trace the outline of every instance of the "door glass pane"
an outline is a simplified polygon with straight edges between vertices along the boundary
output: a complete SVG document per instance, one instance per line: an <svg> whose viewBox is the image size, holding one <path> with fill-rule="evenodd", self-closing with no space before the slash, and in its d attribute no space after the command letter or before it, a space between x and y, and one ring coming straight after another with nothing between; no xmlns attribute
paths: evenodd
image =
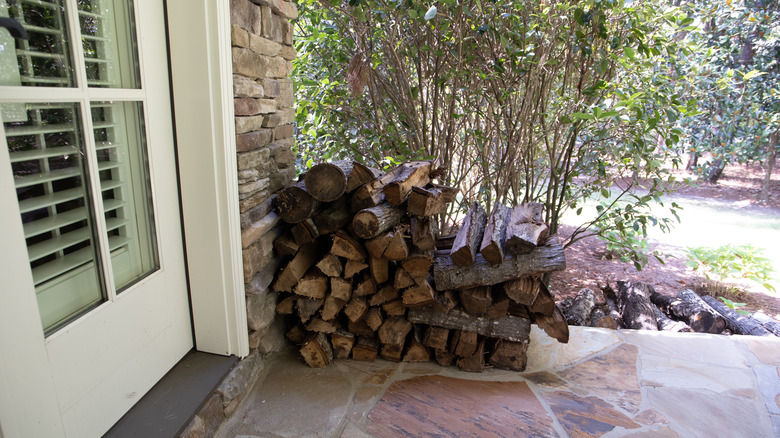
<svg viewBox="0 0 780 438"><path fill-rule="evenodd" d="M49 333L104 301L106 297L102 280L96 239L88 173L78 103L51 104L23 103L24 120L19 120L18 115L11 121L5 121L4 127L27 246L28 254L44 330Z"/></svg>
<svg viewBox="0 0 780 438"><path fill-rule="evenodd" d="M133 2L126 0L78 0L79 17L83 51L87 76L87 83L90 87L139 88L140 84L139 77L135 24L133 14Z"/></svg>
<svg viewBox="0 0 780 438"><path fill-rule="evenodd" d="M0 71L0 85L13 85L59 87L71 87L75 85L70 52L68 46L68 32L65 0L0 0L0 16L13 18L20 22L30 35L30 40L14 40L7 31L0 32L0 51L5 53Z"/></svg>
<svg viewBox="0 0 780 438"><path fill-rule="evenodd" d="M159 268L152 202L148 161L142 107L140 102L93 102L91 106L103 199L115 284L118 292Z"/></svg>

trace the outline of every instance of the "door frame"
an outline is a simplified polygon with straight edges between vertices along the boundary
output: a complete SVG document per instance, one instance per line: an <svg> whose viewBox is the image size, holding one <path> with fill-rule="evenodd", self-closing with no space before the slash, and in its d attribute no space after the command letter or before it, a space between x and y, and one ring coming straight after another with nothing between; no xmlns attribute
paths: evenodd
<svg viewBox="0 0 780 438"><path fill-rule="evenodd" d="M203 0L166 0L171 77L182 211L195 343L197 350L217 354L245 357L249 354L249 346L241 238L232 76L232 59L230 29L230 2Z"/></svg>

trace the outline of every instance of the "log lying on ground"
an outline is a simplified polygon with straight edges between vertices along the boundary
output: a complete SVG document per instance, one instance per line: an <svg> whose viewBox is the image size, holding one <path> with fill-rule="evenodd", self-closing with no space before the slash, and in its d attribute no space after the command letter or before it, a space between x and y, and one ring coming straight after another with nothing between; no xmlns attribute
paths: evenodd
<svg viewBox="0 0 780 438"><path fill-rule="evenodd" d="M321 163L314 166L307 173L304 178L306 191L315 199L321 202L331 202L336 200L346 193L347 183L353 167L352 160L343 160L327 163Z"/></svg>
<svg viewBox="0 0 780 438"><path fill-rule="evenodd" d="M315 199L307 191L305 187L305 181L300 181L295 184L286 188L282 189L276 199L276 206L277 212L282 220L288 223L298 223L308 218L312 217L320 206L320 202Z"/></svg>
<svg viewBox="0 0 780 438"><path fill-rule="evenodd" d="M523 277L553 271L560 271L566 268L563 246L556 242L544 246L536 247L531 253L515 256L506 256L504 261L500 266L494 267L484 259L481 255L477 255L473 266L462 267L455 265L448 255L436 255L434 262L434 276L437 289L441 290L462 289L477 286L488 286Z"/></svg>
<svg viewBox="0 0 780 438"><path fill-rule="evenodd" d="M589 326L592 313L596 305L596 296L592 290L585 288L578 292L575 297L562 301L559 305L565 317L568 324L580 326Z"/></svg>
<svg viewBox="0 0 780 438"><path fill-rule="evenodd" d="M685 321L691 328L694 332L718 334L723 332L726 328L726 320L721 316L696 294L691 290L683 290L678 293L676 297L672 298L656 293L651 296L653 303L677 320Z"/></svg>
<svg viewBox="0 0 780 438"><path fill-rule="evenodd" d="M658 329L662 331L677 332L694 332L685 322L681 321L676 321L670 318L659 308L653 303L653 311L657 321Z"/></svg>
<svg viewBox="0 0 780 438"><path fill-rule="evenodd" d="M440 313L433 310L429 307L420 307L408 310L408 320L413 323L423 324L450 329L457 329L476 333L484 336L518 342L527 341L530 331L530 321L524 318L512 316L498 319L491 319L472 316L461 310L454 309L447 313Z"/></svg>
<svg viewBox="0 0 780 438"><path fill-rule="evenodd" d="M756 312L750 317L761 323L764 328L765 328L776 336L780 337L780 323L765 314L760 312Z"/></svg>
<svg viewBox="0 0 780 438"><path fill-rule="evenodd" d="M625 327L630 329L653 330L658 331L658 326L650 299L650 295L655 292L652 286L642 283L636 282L618 281L618 290L617 295L618 305Z"/></svg>
<svg viewBox="0 0 780 438"><path fill-rule="evenodd" d="M728 328L735 334L758 336L773 336L773 334L764 327L760 322L745 315L741 315L728 307L722 302L714 297L710 296L702 296L701 298L725 319Z"/></svg>
<svg viewBox="0 0 780 438"><path fill-rule="evenodd" d="M479 203L475 202L470 208L454 241L451 249L450 256L454 264L461 266L471 266L474 262L476 254L480 247L485 226L486 220L486 213Z"/></svg>
<svg viewBox="0 0 780 438"><path fill-rule="evenodd" d="M447 206L450 202L454 201L459 189L446 186L432 184L425 187L412 187L407 206L408 214L420 217L437 215L446 211Z"/></svg>
<svg viewBox="0 0 780 438"><path fill-rule="evenodd" d="M494 206L493 210L487 222L480 247L480 252L485 259L492 265L499 265L503 262L507 223L510 217L511 209L498 201Z"/></svg>

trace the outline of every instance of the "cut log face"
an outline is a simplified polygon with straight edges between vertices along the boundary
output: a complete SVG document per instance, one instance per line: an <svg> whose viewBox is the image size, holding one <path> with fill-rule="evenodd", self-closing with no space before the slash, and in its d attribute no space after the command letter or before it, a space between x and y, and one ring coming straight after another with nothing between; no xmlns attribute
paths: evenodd
<svg viewBox="0 0 780 438"><path fill-rule="evenodd" d="M310 332L316 332L329 334L337 331L338 325L333 321L326 321L320 318L312 318L306 326L306 330Z"/></svg>
<svg viewBox="0 0 780 438"><path fill-rule="evenodd" d="M450 367L457 357L446 349L437 349L433 351L436 362L441 366L446 367Z"/></svg>
<svg viewBox="0 0 780 438"><path fill-rule="evenodd" d="M279 215L282 220L288 223L298 223L308 218L312 217L320 205L319 201L313 198L306 190L304 181L300 181L289 187L282 189L276 199L276 208Z"/></svg>
<svg viewBox="0 0 780 438"><path fill-rule="evenodd" d="M617 303L625 326L630 329L658 330L658 326L650 299L650 295L654 292L652 286L643 283L633 282L618 281Z"/></svg>
<svg viewBox="0 0 780 438"><path fill-rule="evenodd" d="M372 181L380 176L382 172L377 169L370 167L356 161L355 160L350 174L346 190L349 193L351 193L360 187Z"/></svg>
<svg viewBox="0 0 780 438"><path fill-rule="evenodd" d="M527 340L530 332L530 323L528 319L511 316L494 320L483 318L474 317L458 309L453 309L448 314L437 312L429 307L409 308L408 315L409 321L416 324L423 324L451 329L468 331L477 333L483 336L519 342Z"/></svg>
<svg viewBox="0 0 780 438"><path fill-rule="evenodd" d="M341 330L331 335L331 342L335 358L338 359L348 359L355 343L355 335L349 332Z"/></svg>
<svg viewBox="0 0 780 438"><path fill-rule="evenodd" d="M351 279L357 274L362 272L370 266L362 261L351 260L347 260L344 270L343 278L347 279Z"/></svg>
<svg viewBox="0 0 780 438"><path fill-rule="evenodd" d="M398 261L406 260L409 256L409 249L402 229L395 229L389 237L388 244L384 252L383 256L389 260Z"/></svg>
<svg viewBox="0 0 780 438"><path fill-rule="evenodd" d="M276 252L280 257L289 257L293 256L299 251L300 245L296 243L292 235L288 232L283 234L276 239L275 240L273 245Z"/></svg>
<svg viewBox="0 0 780 438"><path fill-rule="evenodd" d="M301 324L297 324L290 329L290 330L285 333L285 337L291 342L295 344L299 345L303 344L309 334L308 335L304 328Z"/></svg>
<svg viewBox="0 0 780 438"><path fill-rule="evenodd" d="M566 266L563 248L558 242L535 248L531 253L523 255L505 257L504 263L496 267L491 266L481 255L477 255L474 265L469 267L456 266L448 256L436 255L434 262L434 271L435 283L439 290L461 289L471 287L492 285L527 276L553 271L565 270Z"/></svg>
<svg viewBox="0 0 780 438"><path fill-rule="evenodd" d="M469 372L476 372L480 373L484 371L485 367L484 354L485 339L481 339L478 345L475 352L471 355L457 359L457 365L461 370Z"/></svg>
<svg viewBox="0 0 780 438"><path fill-rule="evenodd" d="M462 226L455 239L450 254L453 263L459 266L470 266L474 264L476 253L479 250L482 239L486 221L486 213L479 203L474 202L463 222Z"/></svg>
<svg viewBox="0 0 780 438"><path fill-rule="evenodd" d="M348 326L348 330L355 335L373 339L376 334L374 330L370 327L364 319L361 319L355 322L349 321Z"/></svg>
<svg viewBox="0 0 780 438"><path fill-rule="evenodd" d="M458 356L465 357L475 354L479 345L480 340L477 333L458 330L453 333L450 350L451 351Z"/></svg>
<svg viewBox="0 0 780 438"><path fill-rule="evenodd" d="M324 299L314 299L299 297L296 301L296 306L298 310L298 314L301 322L305 323L322 307L324 303Z"/></svg>
<svg viewBox="0 0 780 438"><path fill-rule="evenodd" d="M568 343L569 337L569 329L563 314L557 306L555 306L552 315L534 314L534 322L551 337L556 339L559 343Z"/></svg>
<svg viewBox="0 0 780 438"><path fill-rule="evenodd" d="M387 282L389 279L389 261L384 258L379 258L369 257L369 265L371 274L376 284L381 284Z"/></svg>
<svg viewBox="0 0 780 438"><path fill-rule="evenodd" d="M382 258L391 240L393 239L394 235L393 233L388 233L366 241L365 246L367 250L371 257L378 258Z"/></svg>
<svg viewBox="0 0 780 438"><path fill-rule="evenodd" d="M320 233L316 225L312 219L307 218L291 227L291 232L296 244L301 245L314 242Z"/></svg>
<svg viewBox="0 0 780 438"><path fill-rule="evenodd" d="M467 313L473 316L484 316L493 302L490 285L461 290L460 295L460 299L464 309Z"/></svg>
<svg viewBox="0 0 780 438"><path fill-rule="evenodd" d="M311 335L304 343L300 350L300 354L309 366L315 368L327 367L333 360L333 351L330 343L327 337L322 333L317 333Z"/></svg>
<svg viewBox="0 0 780 438"><path fill-rule="evenodd" d="M504 248L506 236L506 230L511 210L510 208L499 202L494 205L493 210L488 220L480 247L480 253L491 265L496 266L502 264L504 257Z"/></svg>
<svg viewBox="0 0 780 438"><path fill-rule="evenodd" d="M414 279L406 270L399 266L396 270L394 278L394 287L399 290L405 289L412 286L416 284Z"/></svg>
<svg viewBox="0 0 780 438"><path fill-rule="evenodd" d="M318 263L317 261L316 267L324 274L329 277L340 277L343 272L343 265L340 259L336 256L332 254L326 254Z"/></svg>
<svg viewBox="0 0 780 438"><path fill-rule="evenodd" d="M341 278L337 278L335 277L330 279L331 291L332 296L346 302L350 300L352 292L352 282L348 280Z"/></svg>
<svg viewBox="0 0 780 438"><path fill-rule="evenodd" d="M445 328L432 326L428 326L425 333L423 344L434 349L438 349L442 350L446 349L448 345L448 341L450 330Z"/></svg>
<svg viewBox="0 0 780 438"><path fill-rule="evenodd" d="M276 311L280 314L285 315L289 315L293 314L297 297L293 296L288 296L277 303Z"/></svg>
<svg viewBox="0 0 780 438"><path fill-rule="evenodd" d="M530 252L537 246L544 241L548 235L548 227L544 224L523 223L512 227L507 232L507 237L505 247L507 252L513 254L526 254Z"/></svg>
<svg viewBox="0 0 780 438"><path fill-rule="evenodd" d="M531 312L547 316L552 316L556 308L554 298L545 285L540 280L538 283L539 291L533 303L528 308Z"/></svg>
<svg viewBox="0 0 780 438"><path fill-rule="evenodd" d="M273 290L280 292L292 292L293 288L304 275L317 261L319 257L319 249L313 244L308 244L302 246L296 255L287 265L278 276L273 286Z"/></svg>
<svg viewBox="0 0 780 438"><path fill-rule="evenodd" d="M366 300L362 297L353 297L349 302L344 309L344 313L346 314L350 321L354 323L362 319L365 315L367 313L368 307Z"/></svg>
<svg viewBox="0 0 780 438"><path fill-rule="evenodd" d="M343 231L338 231L333 236L333 243L331 251L334 255L346 258L347 259L355 261L365 261L367 256L366 252L362 245Z"/></svg>
<svg viewBox="0 0 780 438"><path fill-rule="evenodd" d="M413 286L405 290L402 295L403 305L408 308L414 307L425 306L435 303L435 293L433 288L429 282L425 281L422 285Z"/></svg>
<svg viewBox="0 0 780 438"><path fill-rule="evenodd" d="M528 276L515 280L511 280L503 283L502 287L507 296L515 302L527 306L532 306L538 295L540 290L540 281L534 277Z"/></svg>
<svg viewBox="0 0 780 438"><path fill-rule="evenodd" d="M370 305L375 306L380 305L393 300L398 299L400 295L397 289L389 284L385 284L387 285L382 286L379 291L370 298Z"/></svg>
<svg viewBox="0 0 780 438"><path fill-rule="evenodd" d="M333 320L339 313L344 307L346 303L345 301L335 297L332 294L325 298L325 299L321 313L322 320L328 321Z"/></svg>
<svg viewBox="0 0 780 438"><path fill-rule="evenodd" d="M393 180L383 188L383 192L387 201L392 205L396 206L401 204L406 201L413 187L418 186L424 186L430 182L434 164L430 161L418 161L403 164L390 172L395 174Z"/></svg>
<svg viewBox="0 0 780 438"><path fill-rule="evenodd" d="M445 212L449 203L454 201L459 189L440 185L430 185L426 187L413 187L408 200L407 210L410 215L421 217L434 216Z"/></svg>
<svg viewBox="0 0 780 438"><path fill-rule="evenodd" d="M352 350L352 357L354 360L369 361L373 361L375 360L379 350L379 344L377 340L371 338L360 336L357 341Z"/></svg>
<svg viewBox="0 0 780 438"><path fill-rule="evenodd" d="M315 199L321 202L331 202L336 200L342 196L346 191L348 179L353 167L352 162L348 160L344 160L328 163L321 163L313 166L305 176L304 179L306 191Z"/></svg>
<svg viewBox="0 0 780 438"><path fill-rule="evenodd" d="M422 252L434 251L436 240L435 222L428 217L423 218L413 217L410 220L410 231L413 245L417 251Z"/></svg>
<svg viewBox="0 0 780 438"><path fill-rule="evenodd" d="M364 239L371 239L392 228L399 223L405 212L403 208L392 206L386 202L377 206L360 210L354 217L352 224L354 230L357 235Z"/></svg>
<svg viewBox="0 0 780 438"><path fill-rule="evenodd" d="M382 326L383 322L382 312L380 308L376 307L371 307L368 311L365 317L366 322L372 330L376 331Z"/></svg>
<svg viewBox="0 0 780 438"><path fill-rule="evenodd" d="M527 354L528 342L515 342L498 340L489 359L489 363L497 368L506 370L519 371L524 371L527 363Z"/></svg>
<svg viewBox="0 0 780 438"><path fill-rule="evenodd" d="M377 289L377 286L373 279L370 275L364 275L355 282L355 286L353 292L353 297L357 296L361 296L363 297L371 295L375 293Z"/></svg>
<svg viewBox="0 0 780 438"><path fill-rule="evenodd" d="M396 317L387 319L381 326L377 332L379 339L382 344L399 345L404 345L407 336L412 329L412 323L405 319Z"/></svg>
<svg viewBox="0 0 780 438"><path fill-rule="evenodd" d="M386 360L396 362L400 362L403 354L404 344L398 345L385 344L381 346L380 356Z"/></svg>
<svg viewBox="0 0 780 438"><path fill-rule="evenodd" d="M324 298L328 289L329 278L317 272L314 272L306 275L299 281L295 288L295 294L306 297L315 299Z"/></svg>
<svg viewBox="0 0 780 438"><path fill-rule="evenodd" d="M404 316L406 312L406 308L403 303L402 299L395 299L397 300L392 300L382 304L382 308L388 316Z"/></svg>
<svg viewBox="0 0 780 438"><path fill-rule="evenodd" d="M413 277L427 277L430 271L430 269L433 263L433 253L416 253L410 255L407 259L401 262L401 267Z"/></svg>
<svg viewBox="0 0 780 438"><path fill-rule="evenodd" d="M402 359L402 361L407 362L426 362L430 360L430 353L426 347L416 338L410 341L409 346L407 350Z"/></svg>
<svg viewBox="0 0 780 438"><path fill-rule="evenodd" d="M440 313L446 313L458 306L459 302L456 291L444 291L436 295L436 301L433 306L434 310Z"/></svg>

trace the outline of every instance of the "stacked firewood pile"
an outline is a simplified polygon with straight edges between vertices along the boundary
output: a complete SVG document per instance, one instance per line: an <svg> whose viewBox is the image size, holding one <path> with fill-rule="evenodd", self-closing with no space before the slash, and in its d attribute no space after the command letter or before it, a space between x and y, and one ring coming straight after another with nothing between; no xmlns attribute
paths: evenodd
<svg viewBox="0 0 780 438"><path fill-rule="evenodd" d="M763 321L752 316L742 315L729 308L719 300L711 296L700 296L690 289L680 291L675 297L667 296L656 292L652 285L637 282L617 281L617 292L608 285L600 287L601 296L589 289L583 289L574 297L562 300L559 304L569 324L617 329L621 328L678 332L692 332L718 334L737 334L761 336L780 336L780 324L770 319Z"/></svg>
<svg viewBox="0 0 780 438"><path fill-rule="evenodd" d="M342 161L316 165L295 184L279 193L276 204L278 215L290 226L273 244L278 254L286 259L271 287L279 294L277 312L289 316L288 338L299 345L302 358L312 367L326 366L334 359L374 360L377 356L394 361L427 361L432 359L445 366L455 363L467 371L482 371L487 364L507 369L522 370L525 366L530 325L533 321L562 342L568 341L568 325L540 278L544 273L566 268L562 246L547 236L541 204L526 204L512 208L498 204L489 216L480 205L474 203L456 236L439 236L437 218L455 198L457 189L432 183L441 172L432 161L407 162L384 174L356 162Z"/></svg>

